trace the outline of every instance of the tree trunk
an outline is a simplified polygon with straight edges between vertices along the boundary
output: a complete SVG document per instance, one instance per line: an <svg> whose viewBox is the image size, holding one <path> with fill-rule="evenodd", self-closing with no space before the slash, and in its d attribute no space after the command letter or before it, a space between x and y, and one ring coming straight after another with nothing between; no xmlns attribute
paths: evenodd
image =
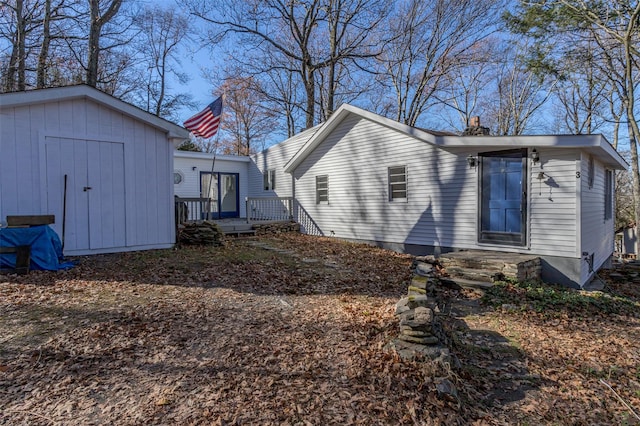
<svg viewBox="0 0 640 426"><path fill-rule="evenodd" d="M632 53L633 45L632 35L635 31L635 21L640 13L640 5L638 5L632 17L629 30L627 31L624 45L625 53L626 70L625 68L627 98L625 104L629 130L629 142L631 155L635 217L636 229L640 229L640 176L638 160L638 153L637 144L640 139L640 130L634 115L635 103L635 89L633 75L633 70L635 63ZM636 253L640 253L640 242L636 240Z"/></svg>
<svg viewBox="0 0 640 426"><path fill-rule="evenodd" d="M24 57L25 53L26 22L23 16L24 12L24 4L23 0L16 0L14 12L16 21L16 28L13 36L11 53L4 84L5 91L23 90L25 89L25 61Z"/></svg>
<svg viewBox="0 0 640 426"><path fill-rule="evenodd" d="M307 67L305 71L305 79L304 83L306 95L306 119L305 130L314 126L315 104L315 75L313 67Z"/></svg>
<svg viewBox="0 0 640 426"><path fill-rule="evenodd" d="M51 38L50 33L51 5L51 0L45 0L45 11L43 23L43 38L39 55L38 60L36 84L37 89L46 87L47 67L47 63Z"/></svg>
<svg viewBox="0 0 640 426"><path fill-rule="evenodd" d="M99 42L101 30L101 21L99 17L99 0L89 0L90 6L90 27L88 39L88 58L86 74L86 84L95 88L97 84L98 65L99 59Z"/></svg>
<svg viewBox="0 0 640 426"><path fill-rule="evenodd" d="M88 57L86 75L86 84L93 87L97 87L98 77L100 46L100 39L103 26L112 19L119 10L122 0L111 0L108 10L101 14L99 0L88 0L90 7L90 27L88 39Z"/></svg>

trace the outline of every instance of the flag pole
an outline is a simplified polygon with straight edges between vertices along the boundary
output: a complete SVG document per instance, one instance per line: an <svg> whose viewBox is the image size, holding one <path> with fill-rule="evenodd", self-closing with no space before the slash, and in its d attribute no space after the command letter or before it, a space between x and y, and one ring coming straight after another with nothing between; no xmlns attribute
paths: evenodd
<svg viewBox="0 0 640 426"><path fill-rule="evenodd" d="M206 216L206 220L211 220L211 196L214 170L217 153L219 138L219 128L222 115L222 107L223 97L221 96L212 103L208 105L201 111L184 122L184 127L192 132L198 142L201 146L205 146L203 142L204 136L208 139L217 134L214 146L213 158L209 182L208 193L206 197L208 201L206 207L201 210L202 214ZM200 181L202 186L203 182L202 177ZM201 202L204 202L204 193Z"/></svg>
<svg viewBox="0 0 640 426"><path fill-rule="evenodd" d="M220 132L219 131L216 133L216 137L214 145L212 164L211 169L209 183L209 193L211 193L211 189L212 183L215 164L216 159L219 140L219 136ZM209 201L208 206L210 210L206 213L208 217L211 209L211 201ZM217 185L219 186L219 178L217 181ZM220 194L218 193L217 195L219 199ZM216 187L216 191L216 192L220 192L217 189ZM218 201L217 199L216 202Z"/></svg>

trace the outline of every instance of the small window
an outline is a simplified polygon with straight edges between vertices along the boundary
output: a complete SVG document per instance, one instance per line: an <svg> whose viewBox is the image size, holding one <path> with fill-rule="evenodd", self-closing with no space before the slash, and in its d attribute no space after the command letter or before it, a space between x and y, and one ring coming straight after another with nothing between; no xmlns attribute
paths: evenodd
<svg viewBox="0 0 640 426"><path fill-rule="evenodd" d="M588 188L591 189L593 188L594 180L595 169L594 162L594 157L590 154L588 161Z"/></svg>
<svg viewBox="0 0 640 426"><path fill-rule="evenodd" d="M605 170L605 179L604 186L605 184L604 193L604 199L605 211L604 217L605 221L611 219L613 216L613 170Z"/></svg>
<svg viewBox="0 0 640 426"><path fill-rule="evenodd" d="M264 172L263 177L263 186L265 191L271 191L275 190L275 185L276 171L273 169L269 169Z"/></svg>
<svg viewBox="0 0 640 426"><path fill-rule="evenodd" d="M184 178L183 174L182 173L178 171L174 171L173 177L174 179L174 184L177 185L183 182Z"/></svg>
<svg viewBox="0 0 640 426"><path fill-rule="evenodd" d="M388 179L389 201L407 201L407 185L406 166L397 166L393 167L388 167Z"/></svg>
<svg viewBox="0 0 640 426"><path fill-rule="evenodd" d="M316 176L316 203L319 204L324 203L328 203L328 175L323 175L321 176Z"/></svg>

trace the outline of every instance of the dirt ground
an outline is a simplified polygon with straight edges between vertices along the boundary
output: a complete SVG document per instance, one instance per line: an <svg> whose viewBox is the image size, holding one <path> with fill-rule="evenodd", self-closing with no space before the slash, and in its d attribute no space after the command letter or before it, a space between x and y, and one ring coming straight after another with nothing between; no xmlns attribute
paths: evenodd
<svg viewBox="0 0 640 426"><path fill-rule="evenodd" d="M547 286L502 283L486 292L471 290L442 292L446 304L442 317L452 341L453 365L402 361L384 346L399 333L394 313L395 302L404 294L411 276L411 257L371 247L331 239L292 235L231 240L223 247L199 247L76 258L77 267L61 272L33 272L26 276L0 275L0 425L244 425L345 425L439 425L639 425L640 404L640 288L634 270L623 270L623 278L609 279L605 270L606 291L586 294ZM435 387L446 377L454 386L453 392L440 395Z"/></svg>

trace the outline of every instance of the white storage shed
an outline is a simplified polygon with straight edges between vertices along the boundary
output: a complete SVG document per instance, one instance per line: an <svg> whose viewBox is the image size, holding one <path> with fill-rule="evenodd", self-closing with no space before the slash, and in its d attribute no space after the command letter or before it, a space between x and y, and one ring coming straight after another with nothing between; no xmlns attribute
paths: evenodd
<svg viewBox="0 0 640 426"><path fill-rule="evenodd" d="M10 215L55 215L55 222L52 226L64 242L64 255L74 255L165 248L171 247L175 241L173 186L173 148L190 136L185 129L86 85L79 85L0 94L0 219Z"/></svg>

